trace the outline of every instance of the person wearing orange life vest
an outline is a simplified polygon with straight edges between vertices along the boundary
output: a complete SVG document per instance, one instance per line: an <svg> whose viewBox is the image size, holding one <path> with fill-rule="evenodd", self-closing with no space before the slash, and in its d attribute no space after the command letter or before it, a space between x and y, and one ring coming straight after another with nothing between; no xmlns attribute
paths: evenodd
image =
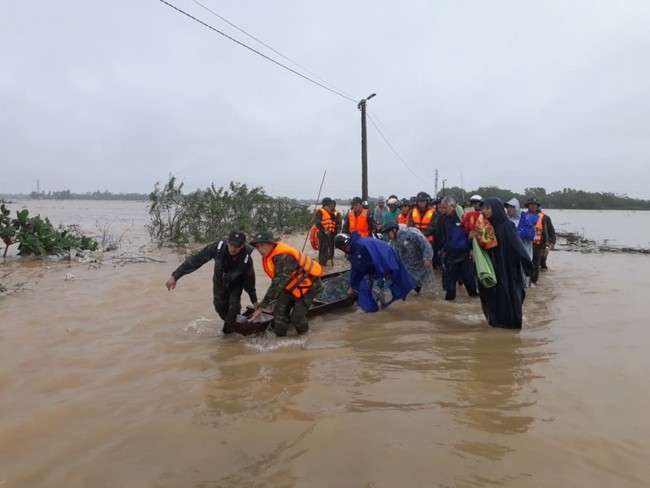
<svg viewBox="0 0 650 488"><path fill-rule="evenodd" d="M322 267L318 262L294 248L282 242L277 242L270 232L264 231L256 234L250 243L262 254L262 264L265 272L271 279L271 283L263 299L256 307L248 321L255 321L261 316L263 309L268 309L273 303L274 331L277 337L286 336L290 325L294 326L299 335L306 333L309 328L307 320L307 312L315 297L323 286L320 277L322 273Z"/></svg>
<svg viewBox="0 0 650 488"><path fill-rule="evenodd" d="M435 208L428 206L431 198L429 194L423 191L417 194L416 199L416 206L411 211L408 227L417 227L432 245L433 248L435 232L436 231L434 219L435 213Z"/></svg>
<svg viewBox="0 0 650 488"><path fill-rule="evenodd" d="M546 269L545 255L549 250L554 248L556 240L555 230L550 218L541 211L541 203L535 198L531 198L524 204L529 212L536 214L539 218L535 227L535 237L533 240L533 272L531 276L531 283L535 284L538 281L540 269Z"/></svg>
<svg viewBox="0 0 650 488"><path fill-rule="evenodd" d="M324 197L321 203L322 207L316 210L314 217L314 224L318 230L318 260L321 265L326 265L332 255L330 246L333 244L333 238L336 234L336 223L335 218L332 214L332 199L328 197Z"/></svg>
<svg viewBox="0 0 650 488"><path fill-rule="evenodd" d="M376 230L376 224L372 213L362 207L362 200L358 197L354 197L351 201L351 207L344 220L342 232L348 234L356 231L363 237L367 237Z"/></svg>
<svg viewBox="0 0 650 488"><path fill-rule="evenodd" d="M411 204L409 199L403 198L400 203L400 209L401 213L398 216L396 222L398 224L403 224L408 226L410 218L411 208ZM383 233L383 228L382 231Z"/></svg>

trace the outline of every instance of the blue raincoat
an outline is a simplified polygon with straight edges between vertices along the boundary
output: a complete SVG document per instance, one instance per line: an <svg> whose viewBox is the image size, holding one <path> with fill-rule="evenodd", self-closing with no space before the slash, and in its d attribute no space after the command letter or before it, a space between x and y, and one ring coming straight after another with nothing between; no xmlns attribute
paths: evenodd
<svg viewBox="0 0 650 488"><path fill-rule="evenodd" d="M397 251L384 241L378 239L361 237L357 232L352 232L351 237L350 259L351 265L350 284L351 288L358 292L358 304L365 312L376 312L379 308L376 297L373 296L373 285L376 280L386 279L392 295L391 300L383 305L387 306L397 299L405 300L409 292L414 289L415 284L407 269L402 262Z"/></svg>

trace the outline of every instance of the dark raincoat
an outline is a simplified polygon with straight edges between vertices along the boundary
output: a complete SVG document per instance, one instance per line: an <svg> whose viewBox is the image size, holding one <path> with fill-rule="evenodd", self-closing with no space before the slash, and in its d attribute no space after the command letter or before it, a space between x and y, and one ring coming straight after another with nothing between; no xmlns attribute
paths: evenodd
<svg viewBox="0 0 650 488"><path fill-rule="evenodd" d="M402 262L397 251L384 241L378 239L361 237L357 232L352 232L351 237L350 261L351 265L350 284L351 288L358 292L358 304L365 312L374 312L379 309L377 301L372 292L374 280L389 279L392 298L385 306L398 299L405 300L407 295L415 286L414 282L407 269Z"/></svg>
<svg viewBox="0 0 650 488"><path fill-rule="evenodd" d="M479 290L483 311L489 324L494 327L511 328L522 328L522 306L525 296L522 268L527 275L532 274L532 261L526 249L518 236L516 227L508 218L501 200L497 198L485 198L482 204L491 206L493 216L489 219L494 229L498 244L497 246L487 251L493 265L497 280L496 286L487 289L479 284Z"/></svg>

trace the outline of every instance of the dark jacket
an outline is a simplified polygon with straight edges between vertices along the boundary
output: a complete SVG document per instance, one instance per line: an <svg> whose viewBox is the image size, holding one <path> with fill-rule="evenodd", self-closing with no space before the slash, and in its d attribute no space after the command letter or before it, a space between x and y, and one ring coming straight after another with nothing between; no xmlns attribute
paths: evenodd
<svg viewBox="0 0 650 488"><path fill-rule="evenodd" d="M446 258L453 261L462 260L469 257L469 253L471 249L471 242L466 231L462 227L460 217L454 212L451 216L443 215L438 222L442 241L442 248L446 254Z"/></svg>
<svg viewBox="0 0 650 488"><path fill-rule="evenodd" d="M212 259L214 260L213 288L214 293L223 288L233 289L237 288L245 290L253 303L257 302L257 297L255 285L255 276L251 254L254 248L248 244L236 256L231 256L228 251L226 239L224 238L209 245L186 259L171 275L177 280L185 275L193 272Z"/></svg>

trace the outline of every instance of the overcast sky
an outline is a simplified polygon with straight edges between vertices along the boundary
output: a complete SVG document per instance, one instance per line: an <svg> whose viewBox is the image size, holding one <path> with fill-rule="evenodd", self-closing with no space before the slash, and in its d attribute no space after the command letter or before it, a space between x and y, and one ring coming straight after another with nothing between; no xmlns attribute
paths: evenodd
<svg viewBox="0 0 650 488"><path fill-rule="evenodd" d="M0 193L30 193L40 180L41 190L148 192L173 173L189 190L236 181L265 188L269 195L316 199L323 172L327 170L322 196L343 197L361 195L360 114L356 102L374 92L378 95L368 102L369 195L411 196L421 190L434 191L434 172L439 170L439 185L473 187L493 185L522 192L526 187L565 188L626 193L633 197L650 199L650 1L495 0L339 1L201 0L201 4L267 44L350 96L353 100L332 93L268 61L167 6L159 0L3 0L0 15ZM313 79L318 79L246 36L192 0L168 0L177 7Z"/></svg>

